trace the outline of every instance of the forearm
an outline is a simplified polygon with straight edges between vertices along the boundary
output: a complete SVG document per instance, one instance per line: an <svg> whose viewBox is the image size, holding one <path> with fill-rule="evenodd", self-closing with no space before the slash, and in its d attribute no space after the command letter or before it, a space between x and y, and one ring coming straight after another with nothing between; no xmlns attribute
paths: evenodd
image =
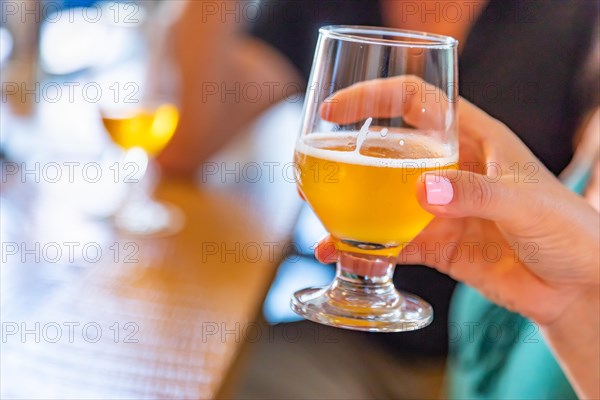
<svg viewBox="0 0 600 400"><path fill-rule="evenodd" d="M600 399L600 295L599 286L591 288L566 310L561 318L549 325L542 328L545 337L579 397L583 399Z"/></svg>

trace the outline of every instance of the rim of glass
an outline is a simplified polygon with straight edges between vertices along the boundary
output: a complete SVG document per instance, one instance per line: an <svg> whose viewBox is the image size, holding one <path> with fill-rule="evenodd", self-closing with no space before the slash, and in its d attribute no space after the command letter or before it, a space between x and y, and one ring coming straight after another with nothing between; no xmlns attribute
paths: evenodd
<svg viewBox="0 0 600 400"><path fill-rule="evenodd" d="M352 25L328 25L320 28L319 31L323 36L348 41L367 44L374 44L403 47L433 48L436 49L449 49L457 47L459 41L449 36L417 31L370 26ZM394 39L389 39L377 38L366 36L367 35L379 34L394 37ZM418 41L413 40L418 39Z"/></svg>

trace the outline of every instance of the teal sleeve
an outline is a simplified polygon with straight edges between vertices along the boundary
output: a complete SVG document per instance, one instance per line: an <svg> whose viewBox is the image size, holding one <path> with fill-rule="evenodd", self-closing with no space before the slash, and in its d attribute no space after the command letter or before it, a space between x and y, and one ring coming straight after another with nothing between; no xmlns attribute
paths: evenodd
<svg viewBox="0 0 600 400"><path fill-rule="evenodd" d="M567 379L544 341L537 325L520 316L490 302L473 289L464 285L458 286L453 299L449 329L450 349L448 372L448 397L455 399L578 399Z"/></svg>

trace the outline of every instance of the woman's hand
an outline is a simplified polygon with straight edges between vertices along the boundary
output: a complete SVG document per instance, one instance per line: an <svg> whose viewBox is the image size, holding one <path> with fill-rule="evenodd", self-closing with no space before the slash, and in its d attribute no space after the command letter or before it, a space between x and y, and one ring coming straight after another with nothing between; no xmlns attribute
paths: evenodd
<svg viewBox="0 0 600 400"><path fill-rule="evenodd" d="M459 170L423 174L417 183L416 194L421 206L436 217L400 254L398 262L402 264L426 264L477 289L494 302L523 315L540 324L549 343L579 396L583 398L600 398L600 388L598 382L600 355L598 326L600 322L600 225L598 212L583 199L565 188L506 126L462 98L458 102L460 142ZM321 106L320 113L325 120L341 124L360 121L368 117L401 117L417 129L444 129L444 119L439 116L452 111L455 104L443 96L430 96L435 89L416 77L403 76L360 83L337 92ZM334 241L329 237L321 241L314 251L321 262L334 262L337 258Z"/></svg>
<svg viewBox="0 0 600 400"><path fill-rule="evenodd" d="M540 324L581 397L598 397L598 341L600 269L600 231L599 214L582 198L565 188L506 126L461 98L458 103L460 146L459 170L423 174L417 183L416 194L421 206L436 217L400 254L398 262L402 264L426 264L477 289L494 302L527 317ZM418 128L442 127L443 119L427 118L441 113L425 113L418 110L451 110L452 104L441 96L437 101L427 100L432 87L417 78L404 76L361 83L336 92L321 108L322 117L332 122L343 123L358 121L365 118L403 116L407 122ZM328 237L321 241L314 252L321 262L333 262L337 257L333 240ZM372 102L369 96L389 96L388 101ZM410 96L402 94L408 82L413 85ZM402 107L398 107L398 98L402 98Z"/></svg>
<svg viewBox="0 0 600 400"><path fill-rule="evenodd" d="M441 173L425 173L418 182L416 192L421 206L437 217L400 253L399 263L428 265L476 288L491 300L507 308L520 313L543 325L552 323L566 311L576 299L591 290L597 290L600 281L599 270L600 237L599 214L582 199L565 188L508 128L465 100L461 98L458 104L460 140L459 171L448 170ZM430 128L439 121L424 120L417 111L425 107L447 108L451 106L443 101L423 102L431 88L414 77L399 77L361 83L335 93L321 108L322 117L332 122L346 123L371 117L393 117L392 101L369 102L369 96L381 97L381 93L397 99L401 90L410 82L424 90L412 90L399 114L416 125ZM336 258L331 239L327 238L316 248L316 256L328 263ZM366 104L361 109L355 104Z"/></svg>

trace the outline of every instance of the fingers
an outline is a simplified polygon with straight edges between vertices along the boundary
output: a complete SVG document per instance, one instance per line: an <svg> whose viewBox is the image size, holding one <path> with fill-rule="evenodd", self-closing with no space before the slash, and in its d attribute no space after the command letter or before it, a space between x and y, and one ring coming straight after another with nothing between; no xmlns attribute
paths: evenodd
<svg viewBox="0 0 600 400"><path fill-rule="evenodd" d="M361 82L336 92L322 103L319 110L321 117L325 120L339 124L356 123L369 117L380 118L388 118L403 117L406 122L418 129L451 132L457 128L453 125L458 120L461 162L478 162L481 169L488 162L496 163L507 169L516 162L523 166L527 163L538 161L521 140L506 126L466 100L447 95L456 89L445 90L432 85L415 76L406 75L382 79L377 79ZM457 113L457 118L449 118L453 113ZM484 172L475 166L474 171ZM541 171L546 169L540 165Z"/></svg>
<svg viewBox="0 0 600 400"><path fill-rule="evenodd" d="M315 257L322 263L328 264L340 261L339 264L343 272L361 276L382 276L386 274L386 271L389 266L387 263L375 262L371 259L360 256L351 252L340 252L336 243L331 236L328 235L319 242L315 249Z"/></svg>
<svg viewBox="0 0 600 400"><path fill-rule="evenodd" d="M460 132L478 141L485 140L491 137L509 138L510 145L518 145L519 141L506 126L466 100L447 93L455 93L453 87L447 90L432 85L413 75L404 75L381 79L376 79L360 82L336 92L323 102L319 109L320 116L325 120L342 125L359 122L369 117L380 118L388 118L403 117L406 122L416 128L442 130L453 128L448 124L453 123L452 119L448 119L448 115L458 109L458 128Z"/></svg>
<svg viewBox="0 0 600 400"><path fill-rule="evenodd" d="M321 117L326 120L342 125L358 122L369 117L380 118L386 118L403 117L406 122L421 129L448 129L447 112L453 112L456 98L449 98L447 92L430 84L415 76L409 75L381 79L377 79L361 82L340 90L336 92L322 103L319 110Z"/></svg>
<svg viewBox="0 0 600 400"><path fill-rule="evenodd" d="M338 251L337 246L335 242L329 235L322 239L321 239L315 248L315 258L322 263L332 263L337 261L338 257Z"/></svg>
<svg viewBox="0 0 600 400"><path fill-rule="evenodd" d="M470 217L477 217L497 222L512 222L531 218L535 211L536 198L535 193L524 194L524 189L511 181L508 182L500 177L493 178L484 175L462 170L448 170L441 173L426 173L418 180L417 189L417 198L422 207L436 216L447 218Z"/></svg>

